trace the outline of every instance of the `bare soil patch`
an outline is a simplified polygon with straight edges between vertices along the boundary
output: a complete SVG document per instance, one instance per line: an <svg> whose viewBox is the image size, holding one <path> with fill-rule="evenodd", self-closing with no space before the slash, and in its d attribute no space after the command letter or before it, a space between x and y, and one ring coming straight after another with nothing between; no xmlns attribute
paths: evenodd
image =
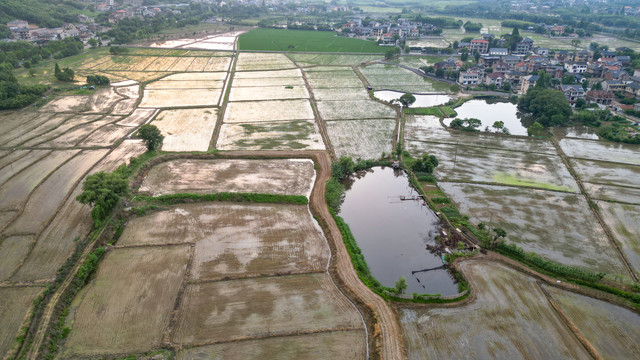
<svg viewBox="0 0 640 360"><path fill-rule="evenodd" d="M214 108L199 108L197 109L181 109L161 111L152 122L152 125L157 126L165 137L162 144L162 150L167 151L207 151L217 122L218 115L218 110Z"/></svg>

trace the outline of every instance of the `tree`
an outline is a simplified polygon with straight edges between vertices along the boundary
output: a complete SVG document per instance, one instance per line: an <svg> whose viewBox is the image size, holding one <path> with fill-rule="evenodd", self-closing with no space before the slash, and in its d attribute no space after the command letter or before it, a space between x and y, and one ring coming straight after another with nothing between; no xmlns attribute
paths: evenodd
<svg viewBox="0 0 640 360"><path fill-rule="evenodd" d="M120 168L112 173L99 172L88 176L84 182L82 188L83 192L75 198L82 204L87 204L93 207L91 214L92 218L96 224L107 218L113 209L118 203L121 197L127 194L129 190L128 181L126 178L124 168Z"/></svg>
<svg viewBox="0 0 640 360"><path fill-rule="evenodd" d="M469 119L465 119L465 121L467 124L467 128L474 131L478 129L482 124L481 120L474 118L467 118Z"/></svg>
<svg viewBox="0 0 640 360"><path fill-rule="evenodd" d="M145 124L139 129L137 134L139 138L141 138L147 147L148 151L153 151L158 148L164 138L159 129L155 125Z"/></svg>
<svg viewBox="0 0 640 360"><path fill-rule="evenodd" d="M469 52L468 48L463 48L461 52L461 56L460 57L461 61L465 62L467 61L469 56Z"/></svg>
<svg viewBox="0 0 640 360"><path fill-rule="evenodd" d="M509 83L505 83L502 85L502 89L506 91L511 91L511 84Z"/></svg>
<svg viewBox="0 0 640 360"><path fill-rule="evenodd" d="M589 46L590 50L595 52L599 48L599 44L596 42L591 42Z"/></svg>
<svg viewBox="0 0 640 360"><path fill-rule="evenodd" d="M581 40L577 39L572 39L571 41L571 45L575 48L576 48L581 44Z"/></svg>
<svg viewBox="0 0 640 360"><path fill-rule="evenodd" d="M455 94L459 93L461 89L459 85L457 84L452 84L450 87L450 91L454 94Z"/></svg>
<svg viewBox="0 0 640 360"><path fill-rule="evenodd" d="M436 77L440 78L444 77L445 72L444 71L442 68L437 68L439 69L436 69L435 73Z"/></svg>
<svg viewBox="0 0 640 360"><path fill-rule="evenodd" d="M94 38L90 38L88 41L88 43L91 47L92 48L96 48L98 46L99 42Z"/></svg>
<svg viewBox="0 0 640 360"><path fill-rule="evenodd" d="M527 129L527 132L528 136L541 136L545 129L543 125L536 121Z"/></svg>
<svg viewBox="0 0 640 360"><path fill-rule="evenodd" d="M58 64L59 63L55 63L54 71L54 75L56 78L61 74L61 70Z"/></svg>
<svg viewBox="0 0 640 360"><path fill-rule="evenodd" d="M401 103L403 107L408 107L415 103L416 99L414 95L410 93L405 93L399 98L399 102Z"/></svg>
<svg viewBox="0 0 640 360"><path fill-rule="evenodd" d="M495 245L496 242L501 238L506 238L507 234L505 230L501 228L494 228L493 231L494 232L493 239L493 244Z"/></svg>
<svg viewBox="0 0 640 360"><path fill-rule="evenodd" d="M68 67L61 70L60 69L59 65L55 62L54 75L59 81L61 81L70 82L74 80L75 74L73 70L69 68Z"/></svg>
<svg viewBox="0 0 640 360"><path fill-rule="evenodd" d="M493 125L491 126L497 131L499 131L504 128L504 122L502 121L495 121Z"/></svg>
<svg viewBox="0 0 640 360"><path fill-rule="evenodd" d="M439 165L438 159L434 155L424 154L419 158L417 159L412 166L412 170L416 172L422 172L431 174L435 168Z"/></svg>
<svg viewBox="0 0 640 360"><path fill-rule="evenodd" d="M86 81L88 84L97 85L108 85L110 82L109 78L105 76L101 75L90 75L86 77Z"/></svg>
<svg viewBox="0 0 640 360"><path fill-rule="evenodd" d="M452 44L453 49L457 49L459 46L459 42L456 40L454 40L454 42Z"/></svg>
<svg viewBox="0 0 640 360"><path fill-rule="evenodd" d="M575 106L576 108L581 109L585 107L586 107L586 100L583 98L578 98L576 101Z"/></svg>
<svg viewBox="0 0 640 360"><path fill-rule="evenodd" d="M394 292L397 294L401 294L405 292L408 287L406 280L402 275L395 283L395 285Z"/></svg>
<svg viewBox="0 0 640 360"><path fill-rule="evenodd" d="M601 90L603 89L602 84L602 82L597 82L592 85L592 90Z"/></svg>
<svg viewBox="0 0 640 360"><path fill-rule="evenodd" d="M518 107L521 111L531 113L535 120L545 126L558 126L564 124L572 113L572 109L563 92L557 90L534 87L527 91L525 95L521 96L518 102Z"/></svg>
<svg viewBox="0 0 640 360"><path fill-rule="evenodd" d="M478 52L475 52L474 55L474 57L476 64L478 63L481 56Z"/></svg>
<svg viewBox="0 0 640 360"><path fill-rule="evenodd" d="M342 156L337 162L332 164L332 176L339 180L344 178L349 175L355 171L355 163L350 157Z"/></svg>

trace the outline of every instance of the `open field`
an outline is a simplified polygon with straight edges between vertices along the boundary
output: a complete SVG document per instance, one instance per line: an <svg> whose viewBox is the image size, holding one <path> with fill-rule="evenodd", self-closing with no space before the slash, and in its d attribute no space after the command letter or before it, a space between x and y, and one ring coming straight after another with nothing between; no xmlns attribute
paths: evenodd
<svg viewBox="0 0 640 360"><path fill-rule="evenodd" d="M461 213L468 215L474 223L483 222L492 227L501 227L508 233L507 240L516 243L527 251L533 251L545 258L567 265L577 266L595 272L603 272L611 276L619 275L628 276L627 271L613 246L596 220L583 196L575 194L497 186L440 182L440 186L459 208Z"/></svg>
<svg viewBox="0 0 640 360"><path fill-rule="evenodd" d="M221 192L230 192L261 193L308 196L311 191L315 174L313 163L307 160L288 159L284 160L259 160L225 159L203 160L188 159L163 162L153 167L147 175L138 191L142 193L150 193L156 196L164 194L181 193L196 193L205 194Z"/></svg>
<svg viewBox="0 0 640 360"><path fill-rule="evenodd" d="M162 144L162 151L207 151L217 122L217 116L218 110L214 108L200 108L196 109L183 109L167 110L161 111L150 124L157 126L165 137Z"/></svg>
<svg viewBox="0 0 640 360"><path fill-rule="evenodd" d="M635 269L637 273L640 273L640 206L614 203L600 201L598 204L601 210L600 212L607 226L612 230L631 266Z"/></svg>
<svg viewBox="0 0 640 360"><path fill-rule="evenodd" d="M589 358L589 355L581 344L561 320L534 279L502 265L476 261L464 261L460 265L472 288L476 293L476 298L472 303L460 307L424 309L401 309L399 314L404 330L409 359L442 359L461 358L486 359L491 358L512 359Z"/></svg>
<svg viewBox="0 0 640 360"><path fill-rule="evenodd" d="M578 186L559 156L484 148L462 145L454 145L434 143L419 141L407 141L407 148L413 157L418 157L426 153L435 155L440 161L440 165L434 170L437 178L444 181L494 183L508 185L533 187L537 188L569 192L579 192Z"/></svg>
<svg viewBox="0 0 640 360"><path fill-rule="evenodd" d="M354 159L376 159L381 157L382 153L391 154L396 122L394 119L382 119L380 120L361 120L339 121L329 121L325 122L330 141L338 158L342 156L348 156Z"/></svg>
<svg viewBox="0 0 640 360"><path fill-rule="evenodd" d="M3 163L0 169L0 184L2 184L9 179L17 174L21 171L35 162L41 159L50 152L46 150L15 150L1 159Z"/></svg>
<svg viewBox="0 0 640 360"><path fill-rule="evenodd" d="M625 164L599 161L576 159L572 159L572 166L582 181L598 184L624 186L640 188L640 183L638 180L640 177L640 166L629 165Z"/></svg>
<svg viewBox="0 0 640 360"><path fill-rule="evenodd" d="M14 276L12 280L21 281L50 280L55 276L57 270L72 253L76 245L76 239L86 236L90 231L92 224L89 207L76 201L75 197L80 193L82 184L78 184L69 197L56 213L52 221L39 236L34 246ZM127 162L130 158L144 153L146 149L140 140L125 140L91 170L92 174L98 171L113 171L119 166Z"/></svg>
<svg viewBox="0 0 640 360"><path fill-rule="evenodd" d="M366 89L362 86L360 87L347 89L338 87L334 88L323 88L313 87L312 90L315 99L321 101L333 101L340 100L344 101L355 100L369 100L370 98L368 93Z"/></svg>
<svg viewBox="0 0 640 360"><path fill-rule="evenodd" d="M640 151L640 146L636 145L612 143L588 140L572 139L565 138L559 141L560 146L566 155L573 158L577 158L613 162L634 165L640 165L640 159L637 155Z"/></svg>
<svg viewBox="0 0 640 360"><path fill-rule="evenodd" d="M2 254L3 258L2 262L0 262L0 281L7 281L20 265L22 261L28 254L35 241L35 235L15 235L6 237L0 243L0 254Z"/></svg>
<svg viewBox="0 0 640 360"><path fill-rule="evenodd" d="M636 204L640 204L640 188L622 187L620 186L604 185L589 183L583 183L586 190L592 198L601 200L624 203Z"/></svg>
<svg viewBox="0 0 640 360"><path fill-rule="evenodd" d="M71 115L55 114L52 118L37 128L24 134L19 136L19 140L17 139L6 144L10 146L20 144L26 146L34 146L54 139L58 137L62 136L66 133L74 131L84 127L92 127L91 123L96 122L104 117L100 115ZM109 117L108 119L114 120L118 118Z"/></svg>
<svg viewBox="0 0 640 360"><path fill-rule="evenodd" d="M248 123L268 121L268 122L279 121L304 120L314 120L314 115L309 100L302 99L296 100L282 100L264 101L242 102L228 102L224 118L224 123Z"/></svg>
<svg viewBox="0 0 640 360"><path fill-rule="evenodd" d="M395 119L397 114L394 108L377 102L373 100L360 100L358 101L318 101L317 104L319 113L323 120L369 119L378 119L380 118Z"/></svg>
<svg viewBox="0 0 640 360"><path fill-rule="evenodd" d="M84 356L92 356L104 354L145 352L160 347L163 333L168 327L171 313L186 269L190 251L188 245L174 247L150 248L116 249L108 253L99 268L94 280L90 283L76 311L70 315L73 325L62 356L67 357L73 354Z"/></svg>
<svg viewBox="0 0 640 360"><path fill-rule="evenodd" d="M548 286L543 287L556 302L562 310L597 351L600 356L605 359L628 359L640 357L640 346L635 339L640 338L640 314L603 301Z"/></svg>
<svg viewBox="0 0 640 360"><path fill-rule="evenodd" d="M128 115L132 113L135 109L137 104L137 98L133 98L131 99L124 99L120 101L116 104L111 112L112 115Z"/></svg>
<svg viewBox="0 0 640 360"><path fill-rule="evenodd" d="M304 79L301 77L265 77L263 78L236 78L233 82L233 86L238 87L251 87L274 86L305 86Z"/></svg>
<svg viewBox="0 0 640 360"><path fill-rule="evenodd" d="M281 78L296 77L300 78L302 75L301 69L289 69L287 70L261 71L254 71L236 72L234 75L234 81L241 79L261 79L273 77L274 78Z"/></svg>
<svg viewBox="0 0 640 360"><path fill-rule="evenodd" d="M120 79L129 79L134 80L140 82L148 82L156 80L165 76L172 73L161 71L143 71L110 71L102 73L102 74L111 78L115 76Z"/></svg>
<svg viewBox="0 0 640 360"><path fill-rule="evenodd" d="M314 76L309 76L309 73L307 73L309 83L312 88L364 88L364 85L360 79L356 76L346 76L330 77L330 75L335 73L328 73L327 76L320 77Z"/></svg>
<svg viewBox="0 0 640 360"><path fill-rule="evenodd" d="M267 359L274 359L274 358L291 360L300 359L338 359L351 360L362 359L366 351L365 337L360 330L319 333L303 335L270 338L218 344L200 347L191 348L179 351L176 358L180 360L206 360L216 358L233 360L254 359L260 358Z"/></svg>
<svg viewBox="0 0 640 360"><path fill-rule="evenodd" d="M238 60L236 66L236 71L272 70L289 69L296 68L295 64L284 54L274 53L239 53Z"/></svg>
<svg viewBox="0 0 640 360"><path fill-rule="evenodd" d="M222 92L222 88L215 89L193 89L171 90L144 90L144 96L142 101L139 106L143 107L164 108L184 106L214 106L218 105Z"/></svg>
<svg viewBox="0 0 640 360"><path fill-rule="evenodd" d="M393 65L376 64L360 68L361 73L363 74L373 88L377 90L384 89L418 93L439 92L449 92L449 84L432 80L431 79L422 77L406 69Z"/></svg>
<svg viewBox="0 0 640 360"><path fill-rule="evenodd" d="M11 288L0 288L0 357L4 357L13 344L18 331L24 320L33 300L44 288L39 287L15 287Z"/></svg>
<svg viewBox="0 0 640 360"><path fill-rule="evenodd" d="M170 81L165 78L161 80L149 84L144 88L147 90L159 90L182 89L216 89L224 87L224 81L222 80L217 81L213 80L198 81L188 80L170 80Z"/></svg>
<svg viewBox="0 0 640 360"><path fill-rule="evenodd" d="M118 101L122 100L124 97L116 92L115 87L108 87L98 88L90 95L80 95L60 96L49 102L40 109L41 112L71 112L76 113L80 112L95 113L108 113Z"/></svg>
<svg viewBox="0 0 640 360"><path fill-rule="evenodd" d="M459 144L465 144L471 146L537 153L553 155L557 154L556 149L551 141L540 140L520 137L504 136L489 133L481 132L472 133L460 131L450 131L442 126L438 117L426 115L407 115L405 125L405 138L409 140L422 141L456 145Z"/></svg>
<svg viewBox="0 0 640 360"><path fill-rule="evenodd" d="M173 74L162 78L158 82L167 81L208 81L225 80L227 76L227 72L205 72L201 73L183 73Z"/></svg>
<svg viewBox="0 0 640 360"><path fill-rule="evenodd" d="M362 321L353 307L334 286L327 274L305 274L270 278L246 279L189 285L179 310L179 318L174 340L179 344L202 344L213 341L220 342L251 338L256 336L295 335L301 332L312 332L332 330L359 329L362 325Z"/></svg>
<svg viewBox="0 0 640 360"><path fill-rule="evenodd" d="M279 121L277 122L266 122L234 124L223 124L220 133L216 146L217 149L226 150L288 150L311 149L326 149L316 124L312 121Z"/></svg>
<svg viewBox="0 0 640 360"><path fill-rule="evenodd" d="M143 124L154 114L155 110L153 109L137 109L127 117L117 123L118 125L132 127L137 127Z"/></svg>
<svg viewBox="0 0 640 360"><path fill-rule="evenodd" d="M353 66L361 64L365 62L382 59L383 55L351 55L329 54L311 54L289 53L288 56L296 63L301 66L324 65L344 65Z"/></svg>
<svg viewBox="0 0 640 360"><path fill-rule="evenodd" d="M266 100L289 99L309 98L309 93L304 85L283 85L279 86L247 87L240 87L232 86L228 101L249 101Z"/></svg>
<svg viewBox="0 0 640 360"><path fill-rule="evenodd" d="M78 126L49 141L40 143L37 145L40 147L51 148L71 148L76 146L88 136L98 129L111 123L116 122L122 118L107 116L98 120Z"/></svg>
<svg viewBox="0 0 640 360"><path fill-rule="evenodd" d="M239 36L238 41L238 49L243 50L297 51L318 52L352 52L375 53L384 53L388 48L378 46L376 42L337 36L332 32L288 30L257 28Z"/></svg>
<svg viewBox="0 0 640 360"><path fill-rule="evenodd" d="M79 143L78 145L82 147L107 147L112 145L122 138L126 136L134 130L130 127L122 126L115 124L109 124L95 131L89 136Z"/></svg>

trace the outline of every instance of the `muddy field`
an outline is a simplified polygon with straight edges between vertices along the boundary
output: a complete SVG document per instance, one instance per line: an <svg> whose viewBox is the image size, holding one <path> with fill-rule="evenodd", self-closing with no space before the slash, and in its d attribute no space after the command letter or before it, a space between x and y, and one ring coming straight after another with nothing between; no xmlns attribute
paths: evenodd
<svg viewBox="0 0 640 360"><path fill-rule="evenodd" d="M314 121L278 121L276 122L267 122L236 124L223 124L216 146L217 149L224 150L289 150L312 149L326 149L317 126Z"/></svg>
<svg viewBox="0 0 640 360"><path fill-rule="evenodd" d="M606 224L613 232L628 260L637 273L640 273L640 206L614 203L600 201L598 204L601 210L600 212Z"/></svg>
<svg viewBox="0 0 640 360"><path fill-rule="evenodd" d="M640 165L640 159L637 155L640 150L640 146L627 144L601 142L597 141L574 139L564 138L559 143L561 148L567 156L575 158L604 161L635 165Z"/></svg>
<svg viewBox="0 0 640 360"><path fill-rule="evenodd" d="M210 89L187 89L179 90L175 89L155 90L144 90L144 95L139 107L165 108L184 106L218 106L222 92L222 88L212 88Z"/></svg>
<svg viewBox="0 0 640 360"><path fill-rule="evenodd" d="M617 202L623 203L640 204L640 188L621 187L617 186L583 183L586 190L592 198L601 200Z"/></svg>
<svg viewBox="0 0 640 360"><path fill-rule="evenodd" d="M63 356L68 356L74 354L88 356L103 354L115 354L143 352L155 349L161 345L163 333L167 330L175 301L182 282L191 250L189 246L175 246L173 247L119 249L111 251L102 262L95 277L86 290L80 294L81 298L76 311L70 314L68 321L73 321L73 326L65 345Z"/></svg>
<svg viewBox="0 0 640 360"><path fill-rule="evenodd" d="M640 358L640 345L636 339L640 338L640 314L609 303L548 286L543 287L552 297L574 325L579 329L582 334L596 350L603 359L625 359Z"/></svg>
<svg viewBox="0 0 640 360"><path fill-rule="evenodd" d="M357 100L370 100L369 95L364 87L354 88L349 88L347 92L344 88L323 88L313 87L312 91L316 100L323 101L331 101L342 100L346 101Z"/></svg>
<svg viewBox="0 0 640 360"><path fill-rule="evenodd" d="M214 108L200 108L196 109L185 109L165 110L160 112L150 124L157 126L164 136L162 147L162 151L207 151L209 147L212 135L218 119L218 110Z"/></svg>
<svg viewBox="0 0 640 360"><path fill-rule="evenodd" d="M272 54L264 53L240 53L238 57L238 61L236 65L236 70L239 71L272 70L288 69L295 68L295 64L285 55L276 53Z"/></svg>
<svg viewBox="0 0 640 360"><path fill-rule="evenodd" d="M15 338L19 329L22 324L34 298L44 289L41 287L15 287L13 288L0 288L0 357L4 357L14 343Z"/></svg>
<svg viewBox="0 0 640 360"><path fill-rule="evenodd" d="M354 159L376 159L381 157L382 153L389 154L392 152L392 147L396 123L395 119L380 119L376 120L360 120L338 121L327 121L325 124L327 128L328 135L337 157L348 156Z"/></svg>
<svg viewBox="0 0 640 360"><path fill-rule="evenodd" d="M377 119L386 118L395 119L397 114L394 108L380 103L373 100L357 100L353 101L318 101L317 106L321 117L325 120L345 120L352 119L356 120L363 119Z"/></svg>
<svg viewBox="0 0 640 360"><path fill-rule="evenodd" d="M361 67L360 70L373 88L377 90L383 89L419 93L442 92L449 92L449 84L442 82L432 80L418 75L409 70L391 65L375 64L365 67Z"/></svg>
<svg viewBox="0 0 640 360"><path fill-rule="evenodd" d="M543 292L533 279L505 266L486 262L467 261L460 264L477 297L472 303L459 307L447 308L401 309L399 314L404 330L409 359L443 359L460 358L487 359L491 358L514 359L589 358L589 355L563 322L559 319Z"/></svg>
<svg viewBox="0 0 640 360"><path fill-rule="evenodd" d="M249 101L268 100L291 99L298 99L309 98L309 93L304 85L282 85L278 86L246 87L240 87L232 86L228 101Z"/></svg>
<svg viewBox="0 0 640 360"><path fill-rule="evenodd" d="M309 100L285 100L263 101L241 102L229 102L226 109L224 119L224 123L250 123L268 121L266 122L280 121L303 120L314 120L314 115Z"/></svg>
<svg viewBox="0 0 640 360"><path fill-rule="evenodd" d="M468 214L474 223L482 222L505 229L508 235L506 240L516 243L527 251L533 251L541 256L563 264L577 266L596 272L603 272L611 276L619 274L629 276L615 249L606 236L588 206L584 197L580 195L540 190L522 189L510 187L440 182L440 187L455 203L463 214Z"/></svg>
<svg viewBox="0 0 640 360"><path fill-rule="evenodd" d="M311 54L293 53L288 55L298 64L302 66L321 65L347 65L351 66L360 65L361 63L375 60L379 60L383 57L380 55L353 55L331 54Z"/></svg>
<svg viewBox="0 0 640 360"><path fill-rule="evenodd" d="M313 162L306 160L245 160L239 159L209 160L197 160L188 159L164 162L152 167L138 191L156 196L164 194L183 193L198 193L202 194L222 192L244 192L309 196L315 175Z"/></svg>
<svg viewBox="0 0 640 360"><path fill-rule="evenodd" d="M190 360L227 359L233 360L256 359L310 359L335 359L354 360L363 358L366 351L365 338L360 330L343 331L271 338L219 344L186 349L178 352L176 359L181 360Z"/></svg>
<svg viewBox="0 0 640 360"><path fill-rule="evenodd" d="M624 186L640 188L640 182L636 179L640 178L640 166L637 166L610 162L572 159L572 166L576 171L581 180L592 183L610 185Z"/></svg>
<svg viewBox="0 0 640 360"><path fill-rule="evenodd" d="M348 302L335 287L327 274L305 274L270 278L247 279L189 285L179 310L179 318L174 340L179 344L201 344L254 338L255 337L284 335L333 330L358 329L362 327L362 321L352 304Z"/></svg>

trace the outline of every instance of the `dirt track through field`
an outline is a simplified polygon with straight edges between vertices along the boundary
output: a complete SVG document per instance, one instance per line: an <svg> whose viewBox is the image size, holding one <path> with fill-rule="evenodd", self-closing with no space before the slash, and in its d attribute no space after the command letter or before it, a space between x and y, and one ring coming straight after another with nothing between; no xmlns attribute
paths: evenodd
<svg viewBox="0 0 640 360"><path fill-rule="evenodd" d="M217 154L221 157L241 157L245 156L258 157L312 157L316 163L317 173L316 181L310 199L310 206L313 214L318 217L320 222L325 225L325 235L332 245L332 256L329 270L341 289L358 305L359 309L363 312L363 304L374 310L379 320L378 324L380 331L380 358L385 359L405 359L402 331L394 310L380 297L361 282L353 266L349 255L342 239L341 233L331 215L325 200L325 186L330 177L331 165L330 155L324 151L263 151L259 152L253 151L234 151ZM374 336L374 330L369 327L369 337Z"/></svg>

